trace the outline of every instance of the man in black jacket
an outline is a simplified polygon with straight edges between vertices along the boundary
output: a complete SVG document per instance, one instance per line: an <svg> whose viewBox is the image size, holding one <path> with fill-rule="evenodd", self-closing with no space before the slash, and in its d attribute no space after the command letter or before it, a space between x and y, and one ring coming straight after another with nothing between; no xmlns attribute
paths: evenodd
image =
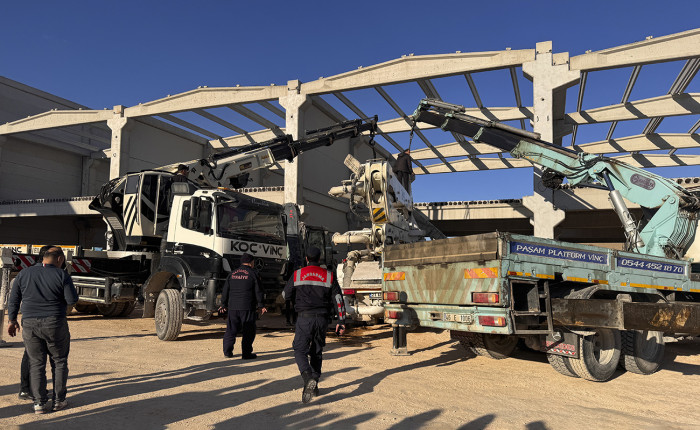
<svg viewBox="0 0 700 430"><path fill-rule="evenodd" d="M20 391L18 395L19 399L24 400L34 400L31 393L30 378L30 370L29 357L25 348L25 351L21 363ZM46 245L41 247L35 265L42 266L45 253L50 249L56 247L53 245ZM55 364L53 358L49 355L49 360L51 369L54 393L52 397L56 400L55 385ZM15 278L12 285L14 286Z"/></svg>
<svg viewBox="0 0 700 430"><path fill-rule="evenodd" d="M410 156L410 149L406 149L405 151L399 154L394 165L393 170L397 177L399 181L406 190L406 191L410 192L410 185L415 177L412 167L412 160Z"/></svg>
<svg viewBox="0 0 700 430"><path fill-rule="evenodd" d="M298 313L293 347L295 359L302 377L304 385L302 396L302 403L308 403L312 397L318 395L318 383L321 373L323 348L326 342L326 332L333 312L338 314L338 323L336 327L336 333L341 336L345 330L344 322L345 318L344 300L339 285L332 272L320 267L321 250L316 247L310 247L307 251L306 256L307 266L296 271L288 281L283 292L284 299L295 296L295 307Z"/></svg>
<svg viewBox="0 0 700 430"><path fill-rule="evenodd" d="M242 332L242 359L254 359L258 356L253 353L253 343L256 333L256 325L257 309L263 314L268 311L263 305L263 291L258 281L257 274L253 268L253 256L245 252L241 257L241 266L235 270L228 276L223 289L219 312L228 312L227 327L223 340L223 348L224 356L229 358L233 357L233 349L237 333Z"/></svg>
<svg viewBox="0 0 700 430"><path fill-rule="evenodd" d="M60 268L65 261L65 257L60 247L52 247L45 253L42 266L36 265L23 270L18 275L9 298L9 324L8 331L11 336L15 336L19 326L17 319L21 303L23 338L26 350L29 357L31 390L34 398L34 412L39 415L49 410L48 395L46 388L46 364L47 352L54 360L55 366L54 390L56 395L52 410L59 410L67 407L66 399L68 371L67 361L70 347L70 336L66 314L67 305L75 304L79 298L69 275Z"/></svg>
<svg viewBox="0 0 700 430"><path fill-rule="evenodd" d="M172 179L173 182L188 182L188 176L189 170L188 166L187 166L183 164L179 164L178 167L177 173Z"/></svg>

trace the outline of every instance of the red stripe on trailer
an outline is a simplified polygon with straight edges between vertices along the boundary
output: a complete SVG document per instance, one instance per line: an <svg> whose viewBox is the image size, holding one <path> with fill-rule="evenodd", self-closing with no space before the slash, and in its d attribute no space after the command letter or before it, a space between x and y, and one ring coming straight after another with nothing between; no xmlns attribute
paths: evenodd
<svg viewBox="0 0 700 430"><path fill-rule="evenodd" d="M81 273L88 273L90 272L91 264L89 260L87 259L83 259L73 258L72 263L73 268L76 272Z"/></svg>
<svg viewBox="0 0 700 430"><path fill-rule="evenodd" d="M35 258L30 255L24 255L14 254L13 257L13 263L18 270L22 270L35 264Z"/></svg>

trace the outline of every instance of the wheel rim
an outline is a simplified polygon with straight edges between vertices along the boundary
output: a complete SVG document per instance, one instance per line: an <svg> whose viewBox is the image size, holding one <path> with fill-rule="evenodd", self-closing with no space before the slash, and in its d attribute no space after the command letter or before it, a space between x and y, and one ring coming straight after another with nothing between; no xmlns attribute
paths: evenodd
<svg viewBox="0 0 700 430"><path fill-rule="evenodd" d="M165 302L160 302L157 306L155 314L155 320L158 331L159 331L166 325L167 306Z"/></svg>
<svg viewBox="0 0 700 430"><path fill-rule="evenodd" d="M596 334L593 340L593 352L596 361L602 365L608 364L614 357L615 353L615 338L613 332L610 330L603 330L601 331L596 331Z"/></svg>

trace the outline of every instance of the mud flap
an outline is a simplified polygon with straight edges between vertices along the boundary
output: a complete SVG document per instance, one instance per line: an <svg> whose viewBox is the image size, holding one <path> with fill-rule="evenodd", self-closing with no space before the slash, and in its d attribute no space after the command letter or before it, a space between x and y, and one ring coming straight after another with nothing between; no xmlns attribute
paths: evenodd
<svg viewBox="0 0 700 430"><path fill-rule="evenodd" d="M557 331L552 334L546 335L545 341L542 347L545 353L564 356L572 358L579 358L579 336L575 333L567 331Z"/></svg>

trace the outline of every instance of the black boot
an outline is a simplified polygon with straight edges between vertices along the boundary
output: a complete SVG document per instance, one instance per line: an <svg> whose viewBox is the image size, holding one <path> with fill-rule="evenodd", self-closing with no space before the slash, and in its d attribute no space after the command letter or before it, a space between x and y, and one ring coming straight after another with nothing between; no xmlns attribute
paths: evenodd
<svg viewBox="0 0 700 430"><path fill-rule="evenodd" d="M302 403L309 403L313 396L315 390L317 386L317 381L311 377L311 372L302 372L302 377L304 381L304 386L302 394Z"/></svg>

